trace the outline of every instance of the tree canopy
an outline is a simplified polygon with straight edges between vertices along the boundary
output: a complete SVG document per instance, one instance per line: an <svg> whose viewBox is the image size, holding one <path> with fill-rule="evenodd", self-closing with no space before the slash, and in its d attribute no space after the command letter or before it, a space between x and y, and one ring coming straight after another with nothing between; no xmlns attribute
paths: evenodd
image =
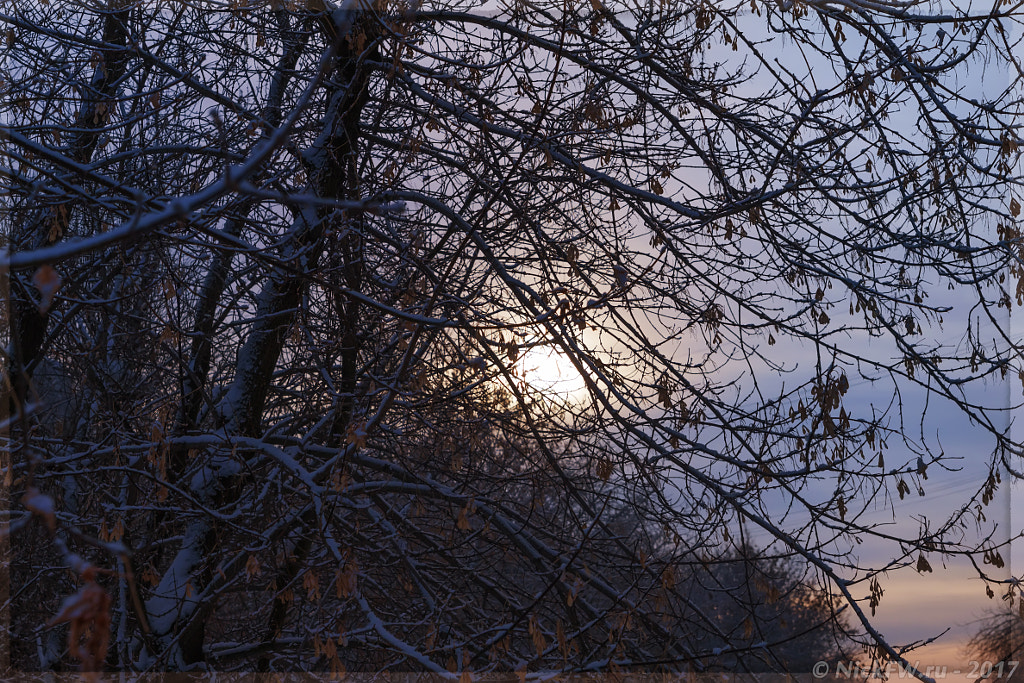
<svg viewBox="0 0 1024 683"><path fill-rule="evenodd" d="M1020 476L1022 451L1002 386L1024 384L1024 358L1008 316L1024 303L1024 244L1021 233L1022 2L998 0L983 8L890 0L669 2L302 0L171 2L0 2L5 44L0 86L3 212L5 474L10 503L12 663L25 669L67 666L132 670L545 671L785 669L812 650L824 660L863 645L873 658L909 661L873 624L885 572L926 571L956 557L971 560L988 590L1020 600L1019 584L1001 574L1007 536L982 511L1008 477ZM937 515L896 521L895 505L962 461L943 447L944 430L970 422L987 479ZM749 532L770 540L763 554L750 550Z"/></svg>

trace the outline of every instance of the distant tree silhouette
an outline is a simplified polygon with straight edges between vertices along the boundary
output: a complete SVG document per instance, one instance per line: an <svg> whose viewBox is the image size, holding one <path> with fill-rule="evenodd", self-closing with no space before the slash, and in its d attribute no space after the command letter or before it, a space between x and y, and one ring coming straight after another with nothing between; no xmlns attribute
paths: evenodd
<svg viewBox="0 0 1024 683"><path fill-rule="evenodd" d="M1024 661L1024 616L1021 611L1012 606L1004 610L991 612L982 620L967 646L967 650L971 659L979 665L978 674L988 680L996 680L1008 683L1018 683L1024 680L1024 671L1021 671L1021 665Z"/></svg>

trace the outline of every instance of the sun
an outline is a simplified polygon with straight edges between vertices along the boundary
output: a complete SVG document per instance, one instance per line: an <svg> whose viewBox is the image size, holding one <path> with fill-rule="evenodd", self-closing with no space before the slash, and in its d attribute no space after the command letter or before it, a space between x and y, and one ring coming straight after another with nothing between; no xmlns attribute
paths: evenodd
<svg viewBox="0 0 1024 683"><path fill-rule="evenodd" d="M550 396L565 399L579 399L586 390L586 383L568 357L552 348L537 346L524 351L516 363L517 374L534 390Z"/></svg>

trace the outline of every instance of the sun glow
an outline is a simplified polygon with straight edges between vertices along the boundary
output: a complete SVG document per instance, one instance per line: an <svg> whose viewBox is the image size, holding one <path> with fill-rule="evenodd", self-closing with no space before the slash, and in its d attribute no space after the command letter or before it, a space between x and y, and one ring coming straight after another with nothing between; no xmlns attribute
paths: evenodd
<svg viewBox="0 0 1024 683"><path fill-rule="evenodd" d="M585 380L566 356L553 349L546 347L534 347L524 351L515 364L516 374L534 390L552 396L556 396L566 399L580 399L586 390Z"/></svg>

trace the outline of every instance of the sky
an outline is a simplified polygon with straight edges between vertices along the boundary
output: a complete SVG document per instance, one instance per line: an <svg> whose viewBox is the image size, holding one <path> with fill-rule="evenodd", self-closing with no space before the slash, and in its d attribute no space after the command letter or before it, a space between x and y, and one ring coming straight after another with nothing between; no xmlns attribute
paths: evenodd
<svg viewBox="0 0 1024 683"><path fill-rule="evenodd" d="M929 666L946 667L947 680L966 680L971 658L965 647L984 611L1001 606L999 593L994 599L988 599L984 586L968 563L961 561L943 567L932 559L933 573L922 574L909 570L892 574L880 582L885 593L878 607L875 625L893 643L907 643L937 636L948 626L951 630L934 643L920 649L908 657L911 662L920 661L923 670ZM990 443L953 408L940 402L930 404L926 432L941 437L942 448L948 455L961 458L963 469L958 472L942 472L930 467L924 499L912 493L905 502L896 501L896 517L925 513L932 517L939 517L958 506L985 481L990 453ZM1003 539L1013 530L1024 530L1024 486L1004 485L986 511L988 518L998 521ZM990 382L981 391L987 394L1005 397L1003 405L1009 405L1011 391L1019 398L1021 387L1016 377L1008 376L1008 382ZM1005 88L1011 81L1008 73L1001 79L989 71L984 79L971 83L968 73L963 82L978 93ZM1010 553L1004 576L1024 573L1024 548L1019 543ZM877 558L879 564L890 557L891 548L862 547L857 550L869 566ZM870 400L871 391L854 383L847 398ZM914 404L922 406L919 392L908 401L908 424L913 424ZM1010 325L1018 340L1024 327L1018 319ZM933 304L940 303L947 293L933 292ZM1019 435L1018 442L1024 441L1024 426L1014 430ZM1016 425L1024 425L1024 416L1017 410ZM951 331L958 329L955 323L946 328ZM880 519L888 513L879 511Z"/></svg>
<svg viewBox="0 0 1024 683"><path fill-rule="evenodd" d="M885 576L880 582L885 592L873 624L896 646L939 636L949 626L949 632L907 657L912 663L919 661L923 670L930 666L947 668L932 673L950 680L966 680L971 668L971 656L964 648L986 611L1002 605L998 589L994 599L987 598L985 586L967 561L956 561L943 567L937 556L931 558L933 573L918 574L912 567ZM942 450L960 470L943 472L936 467L929 468L924 498L912 491L905 501L895 501L894 511L880 506L874 515L897 526L905 522L917 527L911 517L925 514L935 523L963 504L986 481L992 441L971 425L956 407L933 399L928 405L921 432L934 448ZM998 525L997 537L1006 538L1014 531L1024 529L1024 485L1010 486L1010 477L1004 473L1002 486L984 514ZM1006 382L991 381L973 389L975 397L993 405L1011 406L1011 391L1019 400L1021 387L1017 378L1009 374ZM987 91L998 92L1011 83L1010 74L986 71L984 80L965 72L961 83L968 93L980 98ZM868 382L851 378L852 386L844 400L851 415L867 410L871 401L884 400ZM917 433L917 424L925 407L922 390L903 385L906 424ZM872 545L857 547L863 566L880 566L893 557L892 545ZM1010 560L1001 575L1024 574L1024 548L1019 544L1009 553L1002 553ZM956 344L964 324L948 315L944 331L931 330L947 343ZM930 304L957 303L958 293L941 291L935 286ZM892 449L886 458L889 467L900 466L899 448ZM790 348L794 365L807 350ZM1011 327L1019 340L1024 326L1018 320ZM913 462L916 456L904 451L904 462ZM1024 416L1018 411L1015 424L1024 426ZM1024 442L1024 427L1017 427L1016 431ZM826 82L836 78L830 72L823 75ZM908 120L903 124L911 129L917 121ZM1000 571L986 566L996 576ZM812 71L818 66L810 62Z"/></svg>

